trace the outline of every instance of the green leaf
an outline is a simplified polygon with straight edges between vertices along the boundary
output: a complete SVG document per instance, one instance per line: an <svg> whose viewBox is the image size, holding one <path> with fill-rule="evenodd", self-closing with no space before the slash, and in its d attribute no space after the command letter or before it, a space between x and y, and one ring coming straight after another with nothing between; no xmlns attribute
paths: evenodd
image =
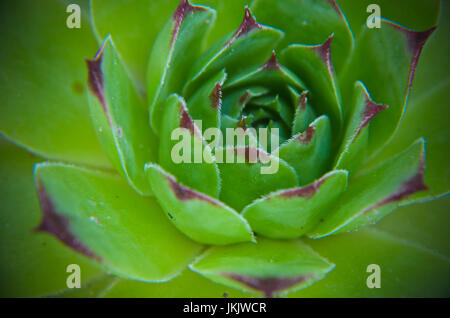
<svg viewBox="0 0 450 318"><path fill-rule="evenodd" d="M304 288L325 277L335 266L317 254L309 247L300 241L285 241L269 240L261 238L257 244L247 243L223 247L213 247L208 250L195 261L189 268L216 282L246 291L262 293L267 297L271 297Z"/></svg>
<svg viewBox="0 0 450 318"><path fill-rule="evenodd" d="M201 246L191 241L178 232L167 220L154 198L139 196L120 178L116 175L59 164L44 163L36 166L35 175L43 216L41 223L38 228L39 231L50 233L72 248L83 254L107 270L121 277L145 281L166 281L178 274L200 250Z"/></svg>
<svg viewBox="0 0 450 318"><path fill-rule="evenodd" d="M367 147L370 131L370 122L379 112L384 110L388 107L387 105L377 104L372 100L363 83L358 81L355 85L355 92L353 113L349 119L339 153L336 160L335 168L345 169L351 172L355 170L366 158L367 152Z"/></svg>
<svg viewBox="0 0 450 318"><path fill-rule="evenodd" d="M277 191L257 200L248 206L243 210L242 214L255 232L269 238L281 239L298 237L306 233L311 230L321 221L323 216L333 212L331 205L341 194L347 187L348 172L341 170L336 170L326 174L321 178L310 184L303 187L286 190Z"/></svg>
<svg viewBox="0 0 450 318"><path fill-rule="evenodd" d="M281 49L292 43L311 44L322 43L330 34L334 33L335 37L331 50L333 63L338 73L339 73L352 51L353 47L353 36L345 17L335 0L285 0L281 1L275 0L253 0L252 7L255 13L259 18L261 22L278 28L286 32L286 37L277 47Z"/></svg>
<svg viewBox="0 0 450 318"><path fill-rule="evenodd" d="M90 0L90 6L91 22L93 30L99 44L109 35L113 37L119 53L122 57L126 68L129 72L134 83L141 93L145 90L145 74L149 56L155 39L158 33L168 18L175 10L180 0L117 0L113 1L105 0Z"/></svg>
<svg viewBox="0 0 450 318"><path fill-rule="evenodd" d="M39 222L41 216L33 179L33 165L41 159L32 155L8 142L0 137L0 196L1 200L0 211L0 223L2 227L0 233L0 297L36 297L57 292L67 288L66 282L68 275L66 269L69 264L78 264L82 272L82 280L88 280L98 275L100 270L90 265L88 261L62 244L51 236L35 233L33 230Z"/></svg>
<svg viewBox="0 0 450 318"><path fill-rule="evenodd" d="M298 185L298 179L294 169L283 160L275 156L269 154L259 148L251 147L236 147L218 148L215 152L216 158L220 158L223 160L218 160L218 165L222 181L221 186L220 199L238 211L240 211L247 205L257 198L279 189L285 189L294 187Z"/></svg>
<svg viewBox="0 0 450 318"><path fill-rule="evenodd" d="M191 5L187 0L182 0L179 5L174 14L165 25L160 32L155 41L150 57L147 70L147 94L150 107L150 121L153 128L156 132L159 132L160 122L163 112L163 106L168 96L173 93L180 93L183 86L188 78L188 74L193 62L198 59L203 48L205 39L215 19L215 11L208 7Z"/></svg>
<svg viewBox="0 0 450 318"><path fill-rule="evenodd" d="M399 202L417 191L428 190L423 181L425 165L424 140L419 140L414 143L406 150L396 156L374 168L360 173L349 180L349 185L347 190L341 197L334 211L324 218L324 222L320 223L308 236L318 238L337 233L354 230L366 225L375 223L398 207Z"/></svg>
<svg viewBox="0 0 450 318"><path fill-rule="evenodd" d="M281 145L279 149L275 150L274 155L279 157L284 160L295 169L300 181L300 185L304 185L309 183L316 179L326 171L329 166L329 159L331 151L331 133L330 122L327 116L323 115L311 123L305 131L294 136L285 143Z"/></svg>
<svg viewBox="0 0 450 318"><path fill-rule="evenodd" d="M289 46L282 51L280 60L286 66L300 76L310 91L309 101L318 114L326 114L329 116L333 126L333 131L337 134L341 128L342 122L342 112L339 89L337 86L336 79L332 63L330 57L330 46L333 39L333 35L326 41L319 45L306 45L294 44Z"/></svg>
<svg viewBox="0 0 450 318"><path fill-rule="evenodd" d="M240 242L253 241L253 235L249 226L245 220L236 211L217 200L202 193L193 190L179 183L173 176L166 172L157 165L149 164L146 169L149 181L154 191L156 197L172 222L179 230L192 239L199 242L207 244L219 245L230 244Z"/></svg>
<svg viewBox="0 0 450 318"><path fill-rule="evenodd" d="M430 189L429 193L421 192L422 200L427 200L448 193L450 186L450 154L448 150L450 146L450 129L446 115L450 96L450 63L445 57L450 55L450 46L448 40L450 33L450 12L448 2L443 2L442 14L438 28L429 44L424 47L423 53L415 75L415 83L412 89L408 107L397 132L392 141L370 164L376 164L385 160L393 155L400 149L404 148L417 138L423 135L427 144L427 168L425 172L425 182Z"/></svg>
<svg viewBox="0 0 450 318"><path fill-rule="evenodd" d="M388 104L389 108L378 115L371 123L368 152L371 156L388 142L395 133L405 111L408 97L418 60L424 44L436 27L420 32L405 28L393 22L381 19L381 28L369 29L365 28L358 37L357 44L348 69L343 74L342 80L344 104L350 106L355 80L361 80L365 84L373 99L384 104ZM344 109L344 115L347 119L354 109L348 108Z"/></svg>
<svg viewBox="0 0 450 318"><path fill-rule="evenodd" d="M110 37L108 37L93 60L87 62L89 73L89 103L92 120L98 139L117 171L125 176L133 188L140 194L149 194L150 190L143 169L145 163L156 159L157 140L150 127L147 120L148 116L143 102L139 97L132 84Z"/></svg>
<svg viewBox="0 0 450 318"><path fill-rule="evenodd" d="M0 110L0 133L17 144L42 157L79 163L85 165L110 168L110 164L98 143L91 125L85 96L87 72L82 58L89 55L96 49L96 43L89 30L89 24L82 11L81 29L69 29L66 24L67 14L65 1L38 3L34 1L6 2L2 7L1 27L0 35L4 44L0 54L2 74L0 80L1 105ZM82 5L86 2L73 1Z"/></svg>
<svg viewBox="0 0 450 318"><path fill-rule="evenodd" d="M227 74L231 77L245 68L249 68L256 65L262 65L270 56L272 51L283 36L282 31L266 26L259 24L253 16L248 8L246 7L243 21L235 33L225 36L219 40L197 59L192 68L189 75L189 82L184 86L183 95L189 98L198 88L203 81L210 76L225 68Z"/></svg>
<svg viewBox="0 0 450 318"><path fill-rule="evenodd" d="M161 166L169 172L175 175L180 182L196 190L207 194L214 197L218 197L220 190L220 180L219 171L213 155L210 148L203 140L201 129L198 128L188 113L184 100L180 97L176 95L171 95L168 99L164 107L165 111L161 126L159 156L159 162Z"/></svg>
<svg viewBox="0 0 450 318"><path fill-rule="evenodd" d="M308 91L304 91L299 95L295 90L291 89L291 97L292 101L295 106L295 112L292 127L292 135L296 135L305 131L313 120L316 118L314 110L308 102Z"/></svg>

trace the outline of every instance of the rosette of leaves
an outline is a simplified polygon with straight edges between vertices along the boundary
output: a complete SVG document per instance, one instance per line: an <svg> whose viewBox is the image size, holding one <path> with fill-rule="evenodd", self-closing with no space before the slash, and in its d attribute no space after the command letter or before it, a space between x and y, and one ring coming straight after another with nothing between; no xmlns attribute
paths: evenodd
<svg viewBox="0 0 450 318"><path fill-rule="evenodd" d="M203 1L201 5L169 1L80 1L83 16L81 29L68 29L64 23L66 3L9 2L3 12L1 32L8 46L2 50L1 107L2 157L2 295L121 296L220 296L225 292L231 295L364 296L448 295L449 245L446 225L448 218L445 199L429 204L434 213L421 206L406 208L371 227L398 207L437 198L448 192L448 126L442 113L448 92L448 66L442 67L435 60L449 50L444 41L432 40L419 81L422 90L406 109L420 55L436 28L441 3L417 0L407 8L387 2L381 6L387 15L419 30L410 29L382 17L381 28L369 29L364 23L366 2L339 2L349 15L333 0L256 0L245 8L243 1ZM241 128L242 132L263 128L280 131L280 146L260 144L261 135L248 134L244 147L214 143L204 135L208 128ZM176 144L171 132L180 127L191 139L187 152L194 163L175 163L170 155ZM81 265L84 288L64 291L67 264ZM374 262L383 268L382 289L366 288L366 267ZM266 161L248 162L252 151L278 165L276 173L262 174ZM224 164L216 158L230 152L236 161ZM445 40L446 25L437 34Z"/></svg>

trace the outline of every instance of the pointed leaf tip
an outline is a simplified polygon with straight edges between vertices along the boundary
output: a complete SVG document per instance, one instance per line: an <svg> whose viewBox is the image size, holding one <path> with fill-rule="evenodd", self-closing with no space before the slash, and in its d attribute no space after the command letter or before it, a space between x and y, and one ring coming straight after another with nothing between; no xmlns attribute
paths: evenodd
<svg viewBox="0 0 450 318"><path fill-rule="evenodd" d="M46 232L52 235L69 247L90 258L98 262L102 261L100 257L95 254L78 239L70 230L70 222L69 218L59 213L58 212L52 200L39 179L37 179L37 189L39 201L42 213L42 220L39 226L34 230L37 232Z"/></svg>
<svg viewBox="0 0 450 318"><path fill-rule="evenodd" d="M362 129L367 126L372 119L380 112L388 108L388 105L384 104L378 104L373 101L369 95L366 89L364 89L365 107L362 116L360 124L357 129L355 136L355 137L358 136Z"/></svg>
<svg viewBox="0 0 450 318"><path fill-rule="evenodd" d="M211 107L215 109L220 109L220 108L222 101L222 84L221 82L217 82L209 96L211 104Z"/></svg>
<svg viewBox="0 0 450 318"><path fill-rule="evenodd" d="M173 15L174 25L174 27L172 33L172 39L171 41L172 45L175 40L180 29L182 23L185 18L189 13L197 11L201 11L205 10L203 7L191 5L189 1L187 0L180 0L180 2L178 6Z"/></svg>
<svg viewBox="0 0 450 318"><path fill-rule="evenodd" d="M88 85L89 89L100 102L107 117L111 126L111 121L108 108L107 109L104 93L104 79L103 72L101 68L104 50L106 42L109 38L108 36L105 40L93 59L92 60L86 59L86 63L88 70Z"/></svg>
<svg viewBox="0 0 450 318"><path fill-rule="evenodd" d="M308 97L309 91L306 90L301 93L301 94L298 98L298 105L302 111L306 109L306 104L308 100Z"/></svg>
<svg viewBox="0 0 450 318"><path fill-rule="evenodd" d="M245 11L244 18L241 24L233 36L231 41L229 43L233 40L240 37L245 35L255 29L261 29L262 27L256 20L255 18L248 7L245 7Z"/></svg>
<svg viewBox="0 0 450 318"><path fill-rule="evenodd" d="M278 62L275 51L273 51L271 56L267 62L263 65L263 69L270 70L280 69L280 65Z"/></svg>
<svg viewBox="0 0 450 318"><path fill-rule="evenodd" d="M333 63L332 65L331 54L331 44L335 34L331 34L327 40L323 43L319 45L315 46L312 46L311 49L315 51L326 65L330 74L334 74Z"/></svg>
<svg viewBox="0 0 450 318"><path fill-rule="evenodd" d="M311 141L314 136L316 128L313 126L309 126L303 133L299 134L296 138L299 142L303 144L307 144L311 142Z"/></svg>

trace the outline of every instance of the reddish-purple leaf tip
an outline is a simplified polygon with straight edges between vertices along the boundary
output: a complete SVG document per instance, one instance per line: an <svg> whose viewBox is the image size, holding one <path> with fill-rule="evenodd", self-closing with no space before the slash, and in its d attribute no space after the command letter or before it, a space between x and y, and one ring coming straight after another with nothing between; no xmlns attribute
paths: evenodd
<svg viewBox="0 0 450 318"><path fill-rule="evenodd" d="M331 34L327 40L323 43L319 45L313 46L310 48L315 51L321 59L326 65L330 74L334 74L333 63L332 65L331 54L331 45L334 35L335 34Z"/></svg>
<svg viewBox="0 0 450 318"><path fill-rule="evenodd" d="M84 245L70 230L70 222L69 218L59 213L56 208L50 197L39 180L37 182L37 188L39 201L43 217L41 223L35 230L37 232L46 232L52 235L61 241L69 247L96 261L101 262L101 258Z"/></svg>
<svg viewBox="0 0 450 318"><path fill-rule="evenodd" d="M366 90L364 90L365 106L364 111L362 112L360 125L358 127L355 136L358 136L363 128L368 125L371 120L380 112L388 108L388 105L384 104L378 104L373 101L368 94Z"/></svg>
<svg viewBox="0 0 450 318"><path fill-rule="evenodd" d="M280 69L280 65L278 62L275 51L273 51L271 56L267 62L263 65L263 69L269 70L273 70Z"/></svg>
<svg viewBox="0 0 450 318"><path fill-rule="evenodd" d="M182 23L186 17L186 16L192 12L205 10L203 7L191 5L189 1L187 0L180 0L180 2L178 6L173 15L174 27L172 32L172 36L171 43L173 44L179 32Z"/></svg>
<svg viewBox="0 0 450 318"><path fill-rule="evenodd" d="M303 187L291 189L283 191L279 194L280 196L290 198L301 197L306 199L310 199L319 189L322 184L326 181L326 177L323 177L308 185Z"/></svg>
<svg viewBox="0 0 450 318"><path fill-rule="evenodd" d="M237 127L244 129L244 131L247 130L247 126L246 119L243 115L237 124Z"/></svg>
<svg viewBox="0 0 450 318"><path fill-rule="evenodd" d="M298 105L302 111L306 109L307 99L308 101L308 96L309 92L305 90L301 94L298 98Z"/></svg>
<svg viewBox="0 0 450 318"><path fill-rule="evenodd" d="M387 24L403 33L406 37L408 50L412 57L411 59L410 66L408 84L408 91L410 90L419 58L422 51L424 45L433 32L437 29L437 25L427 30L423 31L417 31L406 28L398 24L394 23L390 21L385 21Z"/></svg>
<svg viewBox="0 0 450 318"><path fill-rule="evenodd" d="M241 283L251 288L262 292L265 297L269 298L273 297L275 293L285 290L296 284L303 282L314 277L313 275L302 275L295 277L265 277L263 278L246 275L230 273L224 273L223 276L232 279Z"/></svg>
<svg viewBox="0 0 450 318"><path fill-rule="evenodd" d="M222 84L221 82L217 82L214 87L212 91L209 96L211 107L215 109L219 109L221 105L222 99Z"/></svg>
<svg viewBox="0 0 450 318"><path fill-rule="evenodd" d="M88 69L88 87L90 91L99 101L107 118L109 124L112 128L112 124L104 93L104 78L102 68L102 64L103 54L106 44L110 37L107 37L93 59L91 60L85 59Z"/></svg>
<svg viewBox="0 0 450 318"><path fill-rule="evenodd" d="M262 27L256 20L250 11L249 7L245 7L245 11L244 18L241 24L235 33L232 38L228 43L229 44L235 39L245 35L255 29L261 29Z"/></svg>
<svg viewBox="0 0 450 318"><path fill-rule="evenodd" d="M307 144L311 142L312 138L314 137L315 131L315 127L313 126L309 126L306 130L297 136L296 140L303 144Z"/></svg>
<svg viewBox="0 0 450 318"><path fill-rule="evenodd" d="M206 202L213 205L218 205L218 202L207 196L201 193L195 191L178 183L174 178L170 176L166 176L167 180L170 182L170 186L177 199L181 201L198 200Z"/></svg>

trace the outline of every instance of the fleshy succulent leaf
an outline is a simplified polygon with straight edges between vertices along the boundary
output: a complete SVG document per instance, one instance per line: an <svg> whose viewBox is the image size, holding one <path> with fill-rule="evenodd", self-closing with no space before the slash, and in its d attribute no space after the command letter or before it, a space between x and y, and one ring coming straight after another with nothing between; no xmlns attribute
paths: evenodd
<svg viewBox="0 0 450 318"><path fill-rule="evenodd" d="M310 103L319 114L327 114L330 118L335 133L337 136L342 125L342 110L340 94L332 62L331 63L330 48L334 37L332 34L326 41L318 45L308 45L292 44L282 51L280 61L297 74L301 74L301 77L310 92L308 96Z"/></svg>
<svg viewBox="0 0 450 318"><path fill-rule="evenodd" d="M135 190L142 194L149 194L150 190L143 169L145 163L156 160L157 141L155 136L148 124L147 117L147 111L143 102L135 90L116 50L111 37L107 37L93 60L87 60L87 65L89 72L88 82L89 86L89 103L92 122L97 134L100 143L118 172L124 175Z"/></svg>
<svg viewBox="0 0 450 318"><path fill-rule="evenodd" d="M202 134L201 128L198 127L190 116L184 100L177 95L172 95L168 98L164 107L165 111L161 126L159 156L159 164L166 170L175 176L182 183L196 190L217 198L220 190L220 180L219 171L210 147L204 141Z"/></svg>
<svg viewBox="0 0 450 318"><path fill-rule="evenodd" d="M312 122L304 132L296 134L288 141L281 145L279 149L275 150L274 155L278 156L294 168L299 178L300 185L304 185L309 183L316 179L326 171L330 164L329 160L331 152L331 131L330 122L327 116L323 115Z"/></svg>
<svg viewBox="0 0 450 318"><path fill-rule="evenodd" d="M245 147L234 147L230 146L223 148L217 148L215 152L216 158L222 158L218 164L222 181L221 186L220 199L238 211L240 211L247 205L256 199L271 192L281 189L291 188L298 185L298 178L293 168L283 160L266 152L260 148L251 146Z"/></svg>
<svg viewBox="0 0 450 318"><path fill-rule="evenodd" d="M367 154L367 148L370 131L370 121L380 112L386 109L389 106L381 104L376 104L371 98L367 90L362 82L357 82L355 86L355 94L353 112L346 126L342 144L336 161L335 168L344 169L350 171L354 171L364 160Z"/></svg>
<svg viewBox="0 0 450 318"><path fill-rule="evenodd" d="M242 213L254 231L266 237L278 239L295 238L300 236L311 230L321 221L323 216L332 213L333 207L329 206L345 191L347 184L348 172L341 170L336 170L328 173L312 183L302 187L277 191L257 200L245 208Z"/></svg>
<svg viewBox="0 0 450 318"><path fill-rule="evenodd" d="M215 20L215 11L208 7L191 5L188 0L181 0L175 12L160 32L155 41L149 60L147 71L147 95L150 107L150 122L154 130L158 133L163 112L163 107L167 97L173 93L180 93L185 82L188 78L188 74L191 67L191 63L197 59L201 53L205 39Z"/></svg>
<svg viewBox="0 0 450 318"><path fill-rule="evenodd" d="M63 1L50 2L39 4L33 1L6 2L2 8L1 37L5 43L0 53L2 74L0 78L0 94L2 98L0 110L0 133L17 144L38 155L47 158L79 163L85 165L109 168L111 167L97 140L89 118L87 104L85 100L87 70L83 65L83 56L87 56L96 51L96 43L90 32L84 10L81 16L81 22L85 27L78 29L69 29L64 22L66 18L66 5ZM50 43L54 46L51 50L44 43ZM21 18L28 23L21 23Z"/></svg>
<svg viewBox="0 0 450 318"><path fill-rule="evenodd" d="M283 31L259 24L246 6L244 18L240 26L235 32L220 39L197 60L193 66L190 73L190 79L185 86L183 92L188 99L204 80L224 68L230 77L234 76L238 72L242 70L243 66L249 68L256 65L262 65L268 58L277 44L283 36Z"/></svg>
<svg viewBox="0 0 450 318"><path fill-rule="evenodd" d="M5 261L0 262L0 297L39 297L43 295L51 294L66 288L67 274L65 270L69 264L78 264L83 271L83 279L89 280L102 272L84 258L52 237L37 233L33 230L41 219L41 212L36 194L32 171L33 165L43 159L34 156L0 137L0 195L1 201L0 212L0 220L2 227L0 234L0 258Z"/></svg>
<svg viewBox="0 0 450 318"><path fill-rule="evenodd" d="M343 74L341 81L343 90L344 105L351 105L354 84L356 80L360 80L365 84L373 99L389 105L389 109L385 110L372 120L370 129L368 150L369 156L380 150L393 136L404 114L416 67L424 44L436 28L436 26L425 31L415 31L404 27L388 20L381 19L381 28L370 29L365 27L358 38L354 53L348 68ZM350 117L353 110L349 107L344 110L344 117Z"/></svg>
<svg viewBox="0 0 450 318"><path fill-rule="evenodd" d="M450 100L450 81L448 76L450 69L449 63L441 63L442 57L450 55L450 47L447 40L450 35L450 12L448 2L443 2L442 14L439 22L439 26L431 42L425 46L418 66L407 109L398 131L392 140L381 153L372 160L371 165L375 165L394 155L400 149L405 148L421 135L425 138L427 146L427 168L425 172L425 182L430 189L430 192L421 192L411 196L411 200L431 200L449 192L450 186L450 141L450 128L446 114L447 101ZM423 8L425 12L432 9L431 1L426 3L427 9Z"/></svg>
<svg viewBox="0 0 450 318"><path fill-rule="evenodd" d="M214 245L220 245L251 241L254 240L252 231L246 220L235 211L221 202L211 197L183 185L176 180L175 177L166 172L157 165L151 164L146 166L148 178L156 197L170 220L175 226L178 229L190 238L198 242Z"/></svg>
<svg viewBox="0 0 450 318"><path fill-rule="evenodd" d="M336 233L354 230L366 225L375 223L398 207L399 203L410 195L419 191L427 190L424 180L425 156L424 141L421 139L414 143L407 149L401 153L376 167L360 173L356 176L350 179L348 189L341 197L338 204L333 212L324 217L324 221L311 231L309 235L314 238L318 238Z"/></svg>
<svg viewBox="0 0 450 318"><path fill-rule="evenodd" d="M214 247L209 249L194 262L189 268L216 282L246 291L260 293L267 297L271 297L304 288L321 279L335 267L315 252L309 247L300 241L283 241L271 240L260 238L258 244L246 243L222 247Z"/></svg>
<svg viewBox="0 0 450 318"><path fill-rule="evenodd" d="M183 236L167 220L154 198L140 196L135 192L117 175L89 170L68 165L44 163L36 166L35 176L43 217L37 230L51 234L63 242L69 247L83 254L103 267L121 277L145 281L165 281L177 275L199 251L202 247Z"/></svg>
<svg viewBox="0 0 450 318"><path fill-rule="evenodd" d="M119 53L138 90L143 93L145 90L145 77L148 60L155 38L160 30L157 26L162 26L167 21L167 17L171 15L175 10L180 0L167 0L163 1L147 0L119 0L115 1L103 0L91 0L90 4L91 26L99 44L109 35L113 37Z"/></svg>
<svg viewBox="0 0 450 318"><path fill-rule="evenodd" d="M338 73L341 70L352 51L353 47L353 36L345 17L335 0L285 0L281 1L273 0L253 0L252 7L259 18L261 22L281 29L286 32L286 36L283 41L279 44L279 48L283 48L292 43L317 44L324 41L330 34L335 33L335 38L332 44L332 61Z"/></svg>

